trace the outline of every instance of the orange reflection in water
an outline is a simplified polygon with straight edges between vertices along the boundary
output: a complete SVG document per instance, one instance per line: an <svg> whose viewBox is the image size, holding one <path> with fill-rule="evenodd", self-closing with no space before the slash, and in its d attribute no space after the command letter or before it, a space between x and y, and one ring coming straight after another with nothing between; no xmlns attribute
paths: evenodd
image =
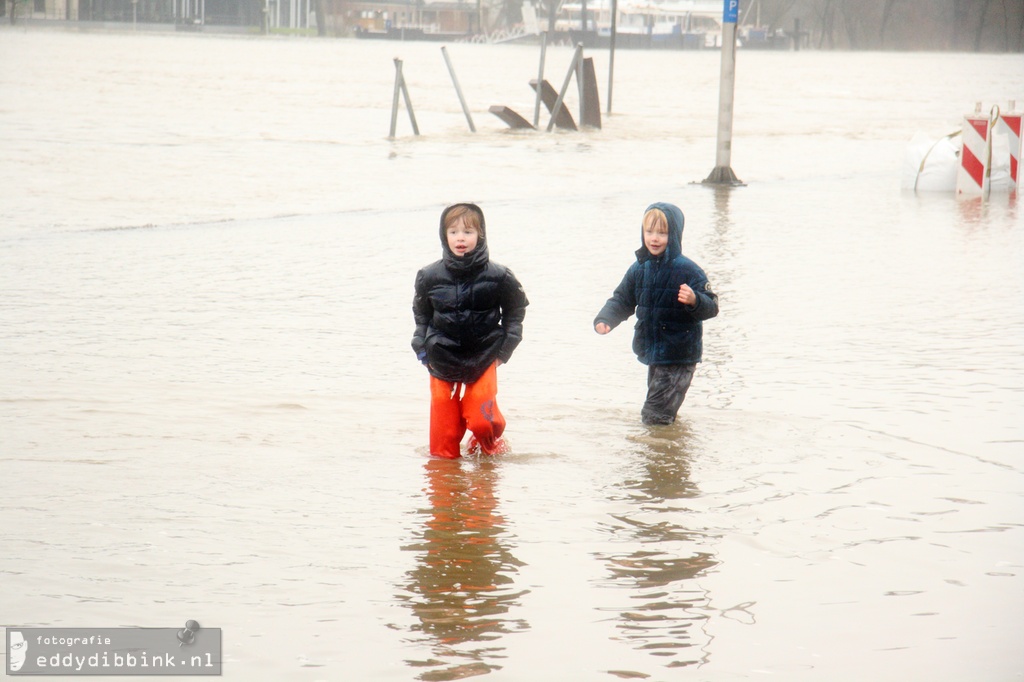
<svg viewBox="0 0 1024 682"><path fill-rule="evenodd" d="M499 669L504 647L497 643L504 635L529 628L525 620L509 618L508 613L526 591L515 589L515 574L522 563L513 556L504 520L497 512L496 486L500 463L494 460L448 460L432 459L425 464L426 493L430 505L417 511L422 518L416 541L402 548L416 554L416 566L406 574L409 580L399 597L408 604L419 621L412 631L427 635L434 643L432 660L407 662L410 666L427 668L417 678L424 680L454 680Z"/></svg>

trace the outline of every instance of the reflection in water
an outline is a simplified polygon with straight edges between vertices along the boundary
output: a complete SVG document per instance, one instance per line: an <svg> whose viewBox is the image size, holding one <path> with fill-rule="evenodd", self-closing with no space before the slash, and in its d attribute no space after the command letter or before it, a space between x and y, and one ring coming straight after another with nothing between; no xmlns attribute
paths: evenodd
<svg viewBox="0 0 1024 682"><path fill-rule="evenodd" d="M495 643L505 634L528 629L526 621L509 619L505 616L527 590L515 591L513 574L522 563L511 554L502 518L495 513L497 503L494 492L499 463L484 458L477 462L431 459L425 466L429 507L419 511L423 518L423 526L416 542L402 549L417 553L417 565L406 575L411 579L398 598L407 602L419 621L412 631L423 633L432 641L434 658L424 661L407 661L410 666L430 668L419 675L420 680L453 680L486 673L501 668L495 661L503 657L503 648Z"/></svg>
<svg viewBox="0 0 1024 682"><path fill-rule="evenodd" d="M729 201L735 188L721 186L707 189L713 193L713 221L708 225L701 225L696 234L701 241L700 248L707 258L703 264L719 297L720 316L736 307L737 274L736 269L738 245L734 233ZM697 379L715 405L723 408L731 406L735 395L742 393L745 386L744 378L732 361L736 345L747 348L746 329L743 325L728 325L724 327L717 322L706 327L704 336L705 360L699 367ZM734 345L728 337L723 337L726 328L730 334L739 336L743 343ZM688 249L684 238L684 252Z"/></svg>
<svg viewBox="0 0 1024 682"><path fill-rule="evenodd" d="M678 422L669 426L651 428L634 438L641 460L633 474L622 482L613 497L614 502L627 501L634 507L626 513L613 515L607 528L615 541L633 549L626 552L608 552L597 555L607 563L611 576L607 586L628 589L630 603L615 607L619 637L640 649L665 658L668 668L704 664L709 656L705 649L707 639L702 630L709 614L709 596L693 580L718 563L704 546L704 535L686 528L680 521L686 510L672 501L695 497L700 493L689 478L689 451L690 435L685 424Z"/></svg>
<svg viewBox="0 0 1024 682"><path fill-rule="evenodd" d="M988 224L990 211L993 206L1007 206L1012 210L1017 206L1017 192L1002 193L997 191L988 197L972 196L957 196L956 201L957 209L963 223L967 225L981 225Z"/></svg>

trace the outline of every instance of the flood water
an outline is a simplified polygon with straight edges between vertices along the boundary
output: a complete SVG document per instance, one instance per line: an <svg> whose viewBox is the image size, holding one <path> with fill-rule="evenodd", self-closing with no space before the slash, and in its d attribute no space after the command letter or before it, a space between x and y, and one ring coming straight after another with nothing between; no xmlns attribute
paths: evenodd
<svg viewBox="0 0 1024 682"><path fill-rule="evenodd" d="M915 132L947 135L974 106L1024 102L1024 70L1019 55L738 52L732 168L747 186L717 191L699 183L714 167L720 55L716 52L617 52L611 115L607 114L608 54L593 52L604 113L601 131L512 132L486 108L501 103L532 119L539 46L447 46L478 132L470 133L438 44L140 33L86 33L3 27L0 40L0 618L7 627L180 627L188 619L223 630L224 677L235 680L840 680L1015 680L1024 678L1024 217L1019 199L1003 194L983 201L900 191L903 151ZM436 222L446 203L477 201L487 214L491 258L512 267L531 299L522 346L498 375L511 452L492 459L432 460L427 453L428 377L410 349L414 271L440 256ZM639 423L646 373L630 351L631 324L599 337L590 322L634 257L642 210L654 200L678 203L686 215L683 250L706 269L720 296L721 315L705 324L705 356L676 425L653 428ZM395 139L388 139L396 58L401 58L420 137L401 108ZM544 76L560 89L571 58L569 47L548 48Z"/></svg>

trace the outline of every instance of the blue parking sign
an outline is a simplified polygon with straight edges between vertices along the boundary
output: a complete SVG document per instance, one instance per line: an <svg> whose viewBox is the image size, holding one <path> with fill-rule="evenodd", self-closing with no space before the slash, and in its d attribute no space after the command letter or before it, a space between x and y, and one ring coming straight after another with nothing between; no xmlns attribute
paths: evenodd
<svg viewBox="0 0 1024 682"><path fill-rule="evenodd" d="M739 0L724 0L723 23L737 23L738 21Z"/></svg>

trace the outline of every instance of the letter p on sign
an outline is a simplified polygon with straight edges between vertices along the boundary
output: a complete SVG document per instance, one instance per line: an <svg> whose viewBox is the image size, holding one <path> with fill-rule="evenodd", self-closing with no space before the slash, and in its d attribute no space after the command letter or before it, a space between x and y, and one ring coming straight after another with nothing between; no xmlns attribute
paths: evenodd
<svg viewBox="0 0 1024 682"><path fill-rule="evenodd" d="M724 0L723 23L737 23L738 19L739 0Z"/></svg>

